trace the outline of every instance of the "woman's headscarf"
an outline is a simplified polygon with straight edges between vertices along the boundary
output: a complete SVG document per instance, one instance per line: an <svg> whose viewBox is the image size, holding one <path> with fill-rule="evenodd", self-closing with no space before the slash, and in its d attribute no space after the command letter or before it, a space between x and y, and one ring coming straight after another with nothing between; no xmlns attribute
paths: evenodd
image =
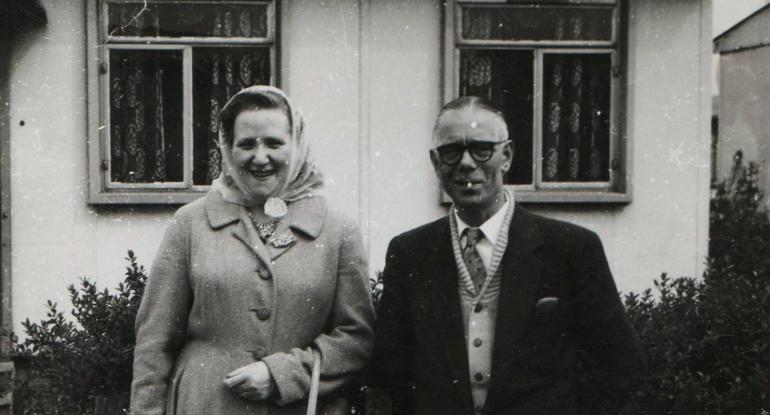
<svg viewBox="0 0 770 415"><path fill-rule="evenodd" d="M291 148L285 179L272 194L266 196L267 205L286 203L317 195L323 184L323 178L318 168L312 161L309 155L309 143L304 134L304 121L301 113L291 102L284 92L275 87L258 85L245 88L232 97L225 105L220 112L220 120L225 119L233 123L225 129L220 121L218 146L222 157L222 173L212 184L213 189L219 191L225 201L245 206L254 206L261 202L260 197L242 179L232 157L232 149L233 141L231 136L231 145L227 143L226 131L232 134L234 125L234 121L238 114L228 114L241 103L253 97L266 96L265 92L277 95L283 99L289 109L289 121L291 128L291 138L289 144Z"/></svg>

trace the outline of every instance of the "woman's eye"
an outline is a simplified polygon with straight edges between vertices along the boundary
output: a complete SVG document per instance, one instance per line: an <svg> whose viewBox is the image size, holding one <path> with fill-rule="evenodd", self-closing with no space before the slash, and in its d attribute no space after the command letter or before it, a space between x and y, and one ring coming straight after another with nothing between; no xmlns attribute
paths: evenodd
<svg viewBox="0 0 770 415"><path fill-rule="evenodd" d="M263 142L268 148L273 149L277 149L286 144L283 140L273 139L265 139Z"/></svg>

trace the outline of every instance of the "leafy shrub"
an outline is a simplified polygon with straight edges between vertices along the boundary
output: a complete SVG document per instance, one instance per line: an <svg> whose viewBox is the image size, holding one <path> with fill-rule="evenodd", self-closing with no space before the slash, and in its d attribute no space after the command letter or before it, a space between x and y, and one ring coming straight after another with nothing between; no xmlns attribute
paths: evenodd
<svg viewBox="0 0 770 415"><path fill-rule="evenodd" d="M754 415L767 414L770 409L770 223L759 207L761 193L757 186L757 168L753 164L746 167L736 163L733 177L715 186L711 204L708 266L702 280L685 277L672 279L663 274L654 284L658 298L649 289L640 294L630 293L625 298L626 309L647 354L649 371L639 395L640 414L741 414Z"/></svg>
<svg viewBox="0 0 770 415"><path fill-rule="evenodd" d="M85 278L81 279L79 287L72 285L67 287L73 307L72 314L78 324L68 320L52 301L48 300L46 318L35 324L26 319L22 324L27 337L15 347L18 355L28 360L30 365L29 380L17 385L15 393L16 401L21 403L23 414L93 414L97 397L109 396L126 404L132 376L133 349L135 340L134 322L144 289L147 276L144 267L138 264L133 252L128 250L126 276L114 293L98 290L96 284Z"/></svg>

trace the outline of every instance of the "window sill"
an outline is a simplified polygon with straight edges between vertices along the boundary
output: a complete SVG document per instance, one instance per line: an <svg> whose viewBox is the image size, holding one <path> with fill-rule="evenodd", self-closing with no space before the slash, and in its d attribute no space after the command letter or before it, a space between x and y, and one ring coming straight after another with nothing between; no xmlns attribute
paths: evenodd
<svg viewBox="0 0 770 415"><path fill-rule="evenodd" d="M505 186L513 190L516 202L522 203L545 204L628 204L632 202L632 198L630 194L616 191L604 190L566 190L562 189L544 190L535 190L518 188L517 186ZM441 199L442 204L451 204L451 200L445 192L442 192Z"/></svg>
<svg viewBox="0 0 770 415"><path fill-rule="evenodd" d="M205 195L208 189L194 189L196 190L172 191L167 190L155 191L105 191L92 193L89 198L89 204L94 205L182 205L193 201Z"/></svg>

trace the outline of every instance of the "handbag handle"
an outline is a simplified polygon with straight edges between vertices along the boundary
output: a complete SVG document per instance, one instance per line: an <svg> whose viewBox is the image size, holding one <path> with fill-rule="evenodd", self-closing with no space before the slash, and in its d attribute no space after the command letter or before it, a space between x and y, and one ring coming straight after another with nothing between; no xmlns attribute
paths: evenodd
<svg viewBox="0 0 770 415"><path fill-rule="evenodd" d="M313 368L311 376L310 392L309 393L307 411L307 415L316 415L317 402L318 398L320 378L320 373L321 359L320 352L316 349L312 349L313 357Z"/></svg>

